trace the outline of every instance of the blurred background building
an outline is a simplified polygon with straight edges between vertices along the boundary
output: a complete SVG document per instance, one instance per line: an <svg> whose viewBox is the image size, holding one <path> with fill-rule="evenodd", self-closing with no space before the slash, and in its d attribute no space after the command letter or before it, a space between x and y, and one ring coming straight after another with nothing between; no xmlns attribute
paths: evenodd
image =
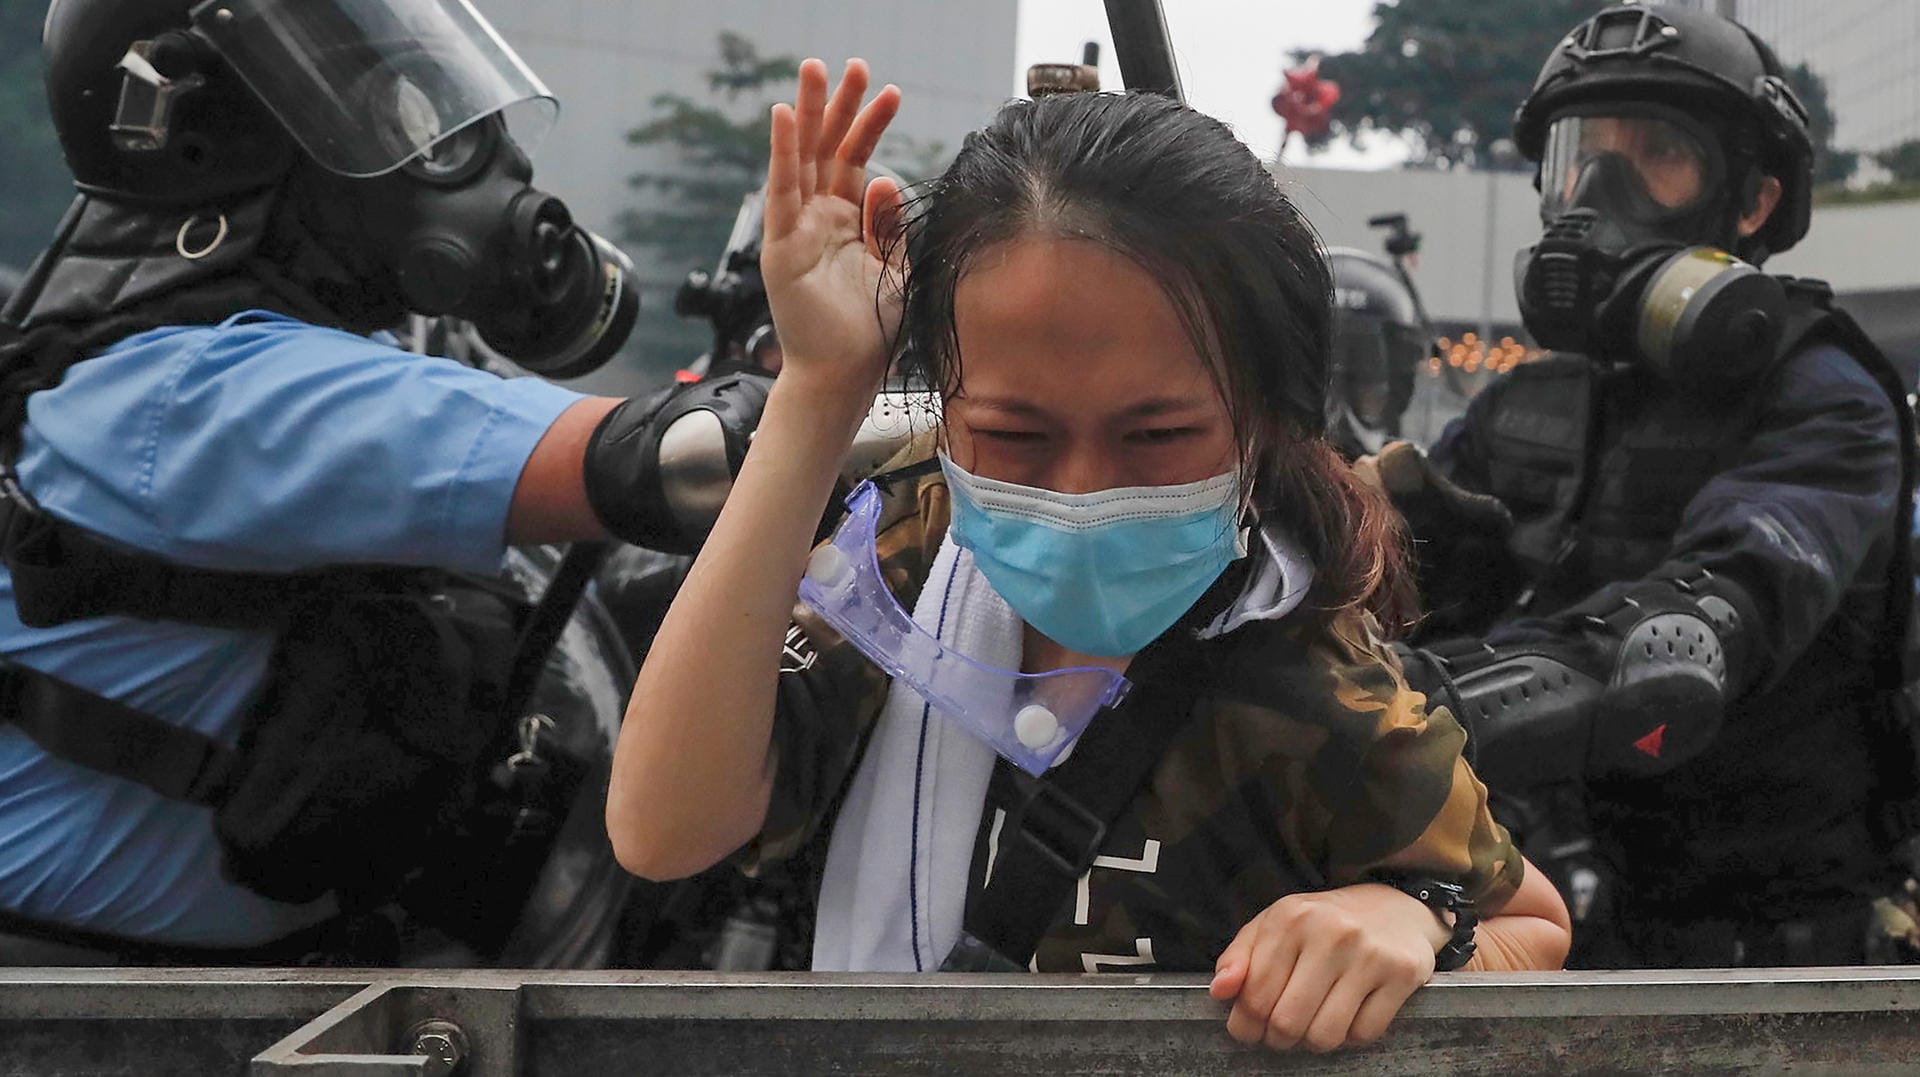
<svg viewBox="0 0 1920 1077"><path fill-rule="evenodd" d="M562 101L560 119L535 152L536 181L568 202L588 227L622 243L641 269L643 318L628 349L633 361L608 369L590 383L602 392L629 392L694 360L708 340L702 325L672 315L673 295L689 270L717 265L739 198L758 183L766 152L760 128L771 102L792 94L792 78L779 67L810 56L824 57L835 75L846 56L866 57L879 80L900 84L906 102L883 150L887 163L907 173L928 173L943 167L965 133L981 125L1009 95L1007 74L1014 66L1016 0L778 0L474 0ZM635 145L628 134L656 120L668 126L661 138ZM728 65L722 42L728 35L752 57ZM634 182L635 176L678 177L689 185ZM709 123L733 123L737 135L717 134ZM722 155L719 164L698 162L702 151ZM721 71L738 79L731 87L714 83ZM692 112L679 111L661 98L680 98Z"/></svg>
<svg viewBox="0 0 1920 1077"><path fill-rule="evenodd" d="M587 384L600 392L626 393L668 377L707 347L708 327L672 314L674 295L689 270L716 267L741 196L761 179L767 106L791 89L791 66L805 56L866 56L879 78L902 84L907 103L881 150L883 161L913 178L931 176L1022 82L1027 63L1078 59L1082 41L1101 41L1105 84L1119 84L1100 0L548 0L474 0L563 100L560 118L535 151L538 183L563 197L589 227L619 242L635 257L644 282L643 319L625 358ZM1367 219L1401 211L1425 240L1410 272L1447 343L1440 384L1464 394L1526 342L1513 295L1513 257L1539 233L1530 169L1511 158L1510 117L1551 47L1602 0L1276 0L1164 0L1169 29L1192 104L1225 120L1267 159L1327 242L1379 252L1383 237ZM1907 250L1920 231L1920 0L1672 0L1741 18L1777 48L1813 112L1821 183L1811 235L1768 268L1831 280L1890 352L1920 366L1920 267ZM51 232L71 193L40 99L39 31L46 0L0 0L0 276L23 267ZM1342 90L1320 127L1287 132L1269 104L1285 69L1304 70L1318 53L1317 72Z"/></svg>
<svg viewBox="0 0 1920 1077"><path fill-rule="evenodd" d="M1857 158L1858 179L1864 183L1894 179L1894 170L1875 159L1897 151L1904 145L1920 145L1920 4L1909 0L1684 0L1685 6L1711 10L1741 22L1771 44L1786 65L1804 64L1825 81L1826 102L1835 116L1834 144Z"/></svg>

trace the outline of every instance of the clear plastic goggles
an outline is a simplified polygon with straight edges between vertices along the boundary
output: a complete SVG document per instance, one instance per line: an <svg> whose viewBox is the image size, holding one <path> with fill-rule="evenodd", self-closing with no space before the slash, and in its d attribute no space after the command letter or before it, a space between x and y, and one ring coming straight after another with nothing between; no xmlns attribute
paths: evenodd
<svg viewBox="0 0 1920 1077"><path fill-rule="evenodd" d="M1718 180L1717 157L1705 135L1677 116L1596 114L1563 116L1550 124L1542 162L1541 189L1544 208L1552 214L1587 203L1584 190L1600 175L1624 177L1639 203L1652 212L1691 210L1711 194ZM1598 166L1604 161L1613 163L1604 169Z"/></svg>
<svg viewBox="0 0 1920 1077"><path fill-rule="evenodd" d="M831 541L815 550L800 585L799 597L866 657L897 680L903 681L937 710L1028 773L1039 776L1057 762L1102 708L1118 705L1131 685L1123 675L1101 667L1077 667L1032 675L985 665L957 652L920 626L895 598L879 567L876 541L881 502L877 488L866 481L847 499L850 511Z"/></svg>
<svg viewBox="0 0 1920 1077"><path fill-rule="evenodd" d="M386 174L477 121L520 102L538 102L527 117L515 116L515 138L528 149L550 125L558 107L552 93L467 0L206 0L192 10L192 25L274 113L289 133L322 167L353 178Z"/></svg>

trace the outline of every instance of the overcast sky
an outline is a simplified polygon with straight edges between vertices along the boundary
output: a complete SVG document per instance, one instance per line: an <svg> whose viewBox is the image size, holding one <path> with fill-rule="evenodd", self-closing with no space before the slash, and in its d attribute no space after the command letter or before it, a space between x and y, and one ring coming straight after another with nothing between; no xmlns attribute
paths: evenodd
<svg viewBox="0 0 1920 1077"><path fill-rule="evenodd" d="M1299 47L1338 52L1358 48L1372 28L1373 0L1162 0L1188 103L1225 121L1263 158L1271 159L1279 145L1281 122L1270 107L1291 51ZM1119 88L1121 82L1108 31L1103 0L1020 0L1013 93L1024 94L1026 66L1034 62L1078 61L1085 40L1101 42L1102 87ZM1339 167L1388 167L1406 155L1396 140L1382 139L1357 154L1338 138L1327 151L1313 157L1315 164ZM1298 137L1291 141L1286 161L1298 163L1306 159Z"/></svg>

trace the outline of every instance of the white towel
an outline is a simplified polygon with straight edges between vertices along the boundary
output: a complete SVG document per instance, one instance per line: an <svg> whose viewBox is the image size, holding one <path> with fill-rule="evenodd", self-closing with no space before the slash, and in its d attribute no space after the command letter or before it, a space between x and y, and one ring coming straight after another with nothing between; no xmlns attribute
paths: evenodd
<svg viewBox="0 0 1920 1077"><path fill-rule="evenodd" d="M904 682L896 681L833 828L819 899L813 954L815 971L930 971L938 969L960 935L974 848L995 757L993 750L966 732L958 722L945 720ZM915 622L975 661L1010 670L1021 668L1024 624L976 568L971 553L956 546L950 535L942 544L913 612ZM1312 565L1284 533L1269 525L1261 530L1263 557L1235 602L1200 633L1202 639L1223 634L1249 621L1277 619L1292 611L1304 597L1312 576Z"/></svg>
<svg viewBox="0 0 1920 1077"><path fill-rule="evenodd" d="M970 864L996 753L953 721L945 720L905 683L896 680L835 824L822 880L812 966L818 971L931 971L939 967L960 935ZM976 568L971 553L958 547L949 536L942 544L914 610L914 621L964 655L1003 669L1020 668L1024 625Z"/></svg>

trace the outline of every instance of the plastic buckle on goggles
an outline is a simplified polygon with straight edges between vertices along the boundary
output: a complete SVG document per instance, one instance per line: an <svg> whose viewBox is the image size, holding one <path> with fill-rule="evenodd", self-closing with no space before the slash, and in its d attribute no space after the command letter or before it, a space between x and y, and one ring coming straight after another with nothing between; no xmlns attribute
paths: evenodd
<svg viewBox="0 0 1920 1077"><path fill-rule="evenodd" d="M895 598L880 569L877 551L877 528L881 505L878 489L866 481L847 498L850 513L829 542L815 550L800 585L800 598L866 657L1022 770L1038 777L1055 764L1101 709L1118 705L1131 687L1125 676L1100 667L1078 667L1031 675L986 665L957 652L916 623Z"/></svg>

